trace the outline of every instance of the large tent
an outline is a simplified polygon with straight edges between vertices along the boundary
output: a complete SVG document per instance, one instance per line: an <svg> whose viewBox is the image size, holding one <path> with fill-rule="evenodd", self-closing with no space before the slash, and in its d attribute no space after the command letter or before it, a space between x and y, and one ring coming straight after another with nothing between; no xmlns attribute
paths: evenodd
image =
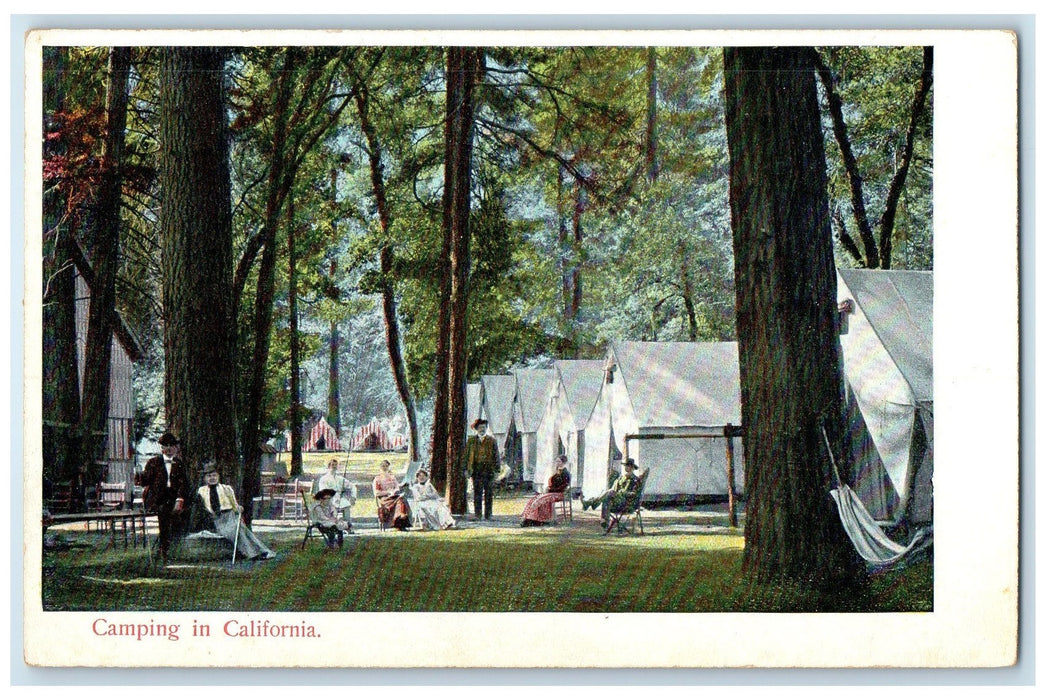
<svg viewBox="0 0 1046 700"><path fill-rule="evenodd" d="M520 481L534 481L538 450L537 445L537 431L555 374L553 369L531 369L516 371L517 387L514 415L520 435L522 459Z"/></svg>
<svg viewBox="0 0 1046 700"><path fill-rule="evenodd" d="M850 476L854 489L870 513L879 521L926 523L932 521L933 425L933 368L932 345L933 277L931 272L866 270L839 270L838 299L844 312L840 340L843 357L848 414L850 422Z"/></svg>
<svg viewBox="0 0 1046 700"><path fill-rule="evenodd" d="M537 431L537 452L536 467L533 479L536 490L544 490L553 460L561 454L566 456L574 487L579 488L582 484L585 443L585 429L600 391L604 375L603 360L564 360L555 362L552 384Z"/></svg>
<svg viewBox="0 0 1046 700"><path fill-rule="evenodd" d="M586 498L596 496L607 486L616 458L628 454L640 467L651 469L643 496L650 501L670 501L728 494L728 448L724 432L727 425L740 426L740 387L737 343L685 343L617 342L609 349L605 366L607 371L586 429L582 491ZM733 439L734 494L744 490L743 460L740 440ZM640 436L626 445L626 436Z"/></svg>
<svg viewBox="0 0 1046 700"><path fill-rule="evenodd" d="M496 439L503 464L507 464L516 471L522 460L520 440L514 414L514 407L516 395L516 377L512 375L483 375L481 379L482 397L479 416L488 421L488 431Z"/></svg>

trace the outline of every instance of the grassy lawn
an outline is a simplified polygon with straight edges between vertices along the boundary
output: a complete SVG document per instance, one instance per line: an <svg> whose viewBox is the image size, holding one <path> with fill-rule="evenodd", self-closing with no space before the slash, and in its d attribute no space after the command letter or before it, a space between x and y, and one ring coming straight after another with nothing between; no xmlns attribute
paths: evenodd
<svg viewBox="0 0 1046 700"><path fill-rule="evenodd" d="M513 525L524 498L497 499L495 527L465 523L462 530L440 532L376 533L364 509L353 510L361 535L348 538L344 550L327 552L318 539L310 540L303 552L299 548L303 527L260 525L258 533L278 554L276 560L264 562L179 561L164 569L150 566L144 550L108 548L106 535L71 528L62 534L74 547L44 556L43 601L48 610L353 611L445 611L702 612L754 610L739 573L744 540L740 530L727 528L713 515L702 520L680 513L651 513L644 537L603 536L591 513L575 513L574 523L550 528L521 529ZM905 571L873 577L870 598L855 607L872 611L932 611L932 562L923 562ZM759 603L758 610L789 610L789 593L784 590L777 598Z"/></svg>

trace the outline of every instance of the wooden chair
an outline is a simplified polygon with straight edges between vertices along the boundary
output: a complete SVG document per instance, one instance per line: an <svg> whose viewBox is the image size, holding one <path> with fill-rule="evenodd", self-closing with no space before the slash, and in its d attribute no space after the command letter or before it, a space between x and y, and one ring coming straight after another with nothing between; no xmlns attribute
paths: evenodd
<svg viewBox="0 0 1046 700"><path fill-rule="evenodd" d="M553 502L553 513L554 523L557 524L566 521L572 522L572 503L570 490L562 494L562 498L560 500Z"/></svg>
<svg viewBox="0 0 1046 700"><path fill-rule="evenodd" d="M286 484L282 498L282 518L287 519L300 520L307 516L308 508L303 508L305 501L298 495L301 493L311 493L313 482L297 479L293 482Z"/></svg>
<svg viewBox="0 0 1046 700"><path fill-rule="evenodd" d="M380 532L384 532L386 528L381 515L381 500L379 496L375 494L374 498L376 510L378 528Z"/></svg>
<svg viewBox="0 0 1046 700"><path fill-rule="evenodd" d="M126 482L109 483L103 482L99 484L97 492L97 509L103 511L111 511L124 509L127 503L127 495Z"/></svg>
<svg viewBox="0 0 1046 700"><path fill-rule="evenodd" d="M608 534L611 530L616 528L619 534L627 532L633 535L637 534L635 528L638 523L639 535L644 534L641 512L642 508L642 497L650 470L648 468L640 478L639 485L635 491L627 495L625 502L614 509L607 507L607 516L604 535Z"/></svg>

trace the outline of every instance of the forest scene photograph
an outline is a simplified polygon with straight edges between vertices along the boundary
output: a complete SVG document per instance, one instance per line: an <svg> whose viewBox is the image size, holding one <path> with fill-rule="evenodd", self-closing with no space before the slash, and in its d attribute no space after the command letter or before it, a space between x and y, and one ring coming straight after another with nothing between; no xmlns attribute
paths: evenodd
<svg viewBox="0 0 1046 700"><path fill-rule="evenodd" d="M38 603L44 611L352 612L934 612L934 47L918 45L803 46L44 45L41 57L41 193L40 265L42 414L38 499L25 508L42 515ZM267 629L261 636L309 636L306 629ZM102 624L93 635L120 635Z"/></svg>

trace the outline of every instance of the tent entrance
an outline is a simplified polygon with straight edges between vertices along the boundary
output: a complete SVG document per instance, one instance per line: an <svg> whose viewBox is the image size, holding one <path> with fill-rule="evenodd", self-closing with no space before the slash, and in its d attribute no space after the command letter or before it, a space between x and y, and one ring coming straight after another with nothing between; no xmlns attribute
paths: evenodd
<svg viewBox="0 0 1046 700"><path fill-rule="evenodd" d="M720 433L631 433L624 435L623 441L624 449L624 460L629 458L629 440L636 440L701 439L725 439L726 451L726 477L729 520L731 527L738 527L737 506L737 495L734 487L736 476L735 461L734 438L742 436L743 432L742 427L726 424ZM611 434L611 445L613 446L613 438Z"/></svg>

